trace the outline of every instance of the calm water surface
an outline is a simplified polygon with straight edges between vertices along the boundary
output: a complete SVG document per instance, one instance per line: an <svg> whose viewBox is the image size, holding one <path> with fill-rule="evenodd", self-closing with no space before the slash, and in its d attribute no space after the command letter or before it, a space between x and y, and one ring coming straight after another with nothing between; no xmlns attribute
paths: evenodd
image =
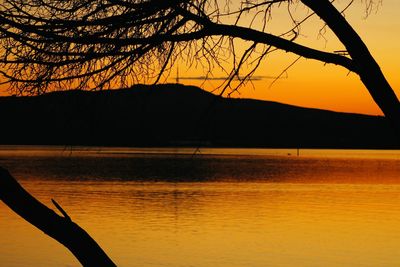
<svg viewBox="0 0 400 267"><path fill-rule="evenodd" d="M0 147L0 165L8 168L33 195L51 207L51 198L56 199L75 221L88 231L100 244L119 266L162 267L188 267L329 266L400 266L400 151L344 150L301 150L299 157L296 150L239 149L153 149L97 148ZM0 266L79 266L78 262L60 245L21 219L1 203L0 208Z"/></svg>

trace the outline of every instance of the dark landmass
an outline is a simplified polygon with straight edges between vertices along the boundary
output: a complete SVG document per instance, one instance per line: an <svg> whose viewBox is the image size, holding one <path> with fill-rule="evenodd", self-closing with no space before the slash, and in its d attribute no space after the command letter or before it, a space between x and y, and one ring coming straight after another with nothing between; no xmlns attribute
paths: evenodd
<svg viewBox="0 0 400 267"><path fill-rule="evenodd" d="M49 145L138 146L195 146L232 147L276 147L323 148L398 148L394 133L387 122L383 117L344 113L298 107L274 102L246 99L236 99L219 97L195 87L175 84L151 86L139 85L129 89L112 90L96 92L78 91L55 92L33 97L0 97L0 108L2 120L0 144Z"/></svg>

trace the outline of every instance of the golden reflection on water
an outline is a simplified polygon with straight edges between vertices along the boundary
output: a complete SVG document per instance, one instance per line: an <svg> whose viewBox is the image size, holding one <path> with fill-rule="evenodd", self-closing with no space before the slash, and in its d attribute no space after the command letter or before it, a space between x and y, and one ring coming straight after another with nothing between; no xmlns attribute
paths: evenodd
<svg viewBox="0 0 400 267"><path fill-rule="evenodd" d="M223 183L172 183L102 182L86 182L73 184L62 182L24 182L25 186L40 199L50 205L50 198L55 197L70 214L73 219L90 232L120 266L397 266L400 255L398 248L400 244L399 224L400 218L400 185L377 185L365 184L351 185L329 184ZM0 211L7 219L0 222L2 236L0 260L7 266L24 266L26 262L38 262L37 266L62 266L77 265L75 261L63 248L11 214L2 204ZM20 264L12 265L11 257Z"/></svg>
<svg viewBox="0 0 400 267"><path fill-rule="evenodd" d="M40 157L35 159L20 158L3 160L2 164L11 169L31 193L48 205L52 205L50 199L55 198L76 222L89 232L101 245L119 266L217 267L318 266L398 266L400 239L400 202L399 161L394 158L344 158L236 157L204 157L193 171L193 162L182 159L149 158L143 161L140 156L126 158L90 158L66 159ZM13 214L5 205L0 204L0 266L78 266L77 261L61 246ZM179 175L180 170L187 179L168 179L168 175ZM153 178L151 182L139 178L147 175ZM210 180L198 177L216 177ZM152 170L142 170L146 165ZM90 172L82 167L89 166ZM82 179L72 179L76 175ZM26 162L23 166L17 162Z"/></svg>

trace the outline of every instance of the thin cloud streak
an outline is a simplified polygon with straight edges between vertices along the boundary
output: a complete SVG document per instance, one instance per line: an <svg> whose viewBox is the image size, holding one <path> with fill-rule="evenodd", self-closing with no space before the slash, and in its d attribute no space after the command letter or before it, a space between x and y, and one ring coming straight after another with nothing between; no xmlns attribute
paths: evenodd
<svg viewBox="0 0 400 267"><path fill-rule="evenodd" d="M223 81L229 79L229 77L215 77L197 76L191 76L187 77L172 77L173 79L186 80L209 80ZM272 80L281 79L285 79L288 77L283 77L265 76L254 76L249 79L252 81L258 81L272 79ZM235 77L234 80L237 81L243 79L243 77L237 78L239 77Z"/></svg>

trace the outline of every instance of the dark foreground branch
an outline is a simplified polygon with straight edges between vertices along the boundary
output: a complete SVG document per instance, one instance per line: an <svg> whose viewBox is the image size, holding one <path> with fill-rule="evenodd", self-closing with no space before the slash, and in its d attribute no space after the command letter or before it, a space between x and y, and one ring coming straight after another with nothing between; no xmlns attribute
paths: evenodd
<svg viewBox="0 0 400 267"><path fill-rule="evenodd" d="M58 215L52 210L45 206L31 195L10 175L8 171L0 167L0 199L15 212L27 221L42 231L68 248L83 266L116 266L89 234L75 223L69 217L62 217Z"/></svg>
<svg viewBox="0 0 400 267"><path fill-rule="evenodd" d="M370 94L385 116L391 123L400 139L400 102L391 86L386 79L380 67L368 49L368 48L356 31L352 27L343 15L335 7L330 0L321 0L317 1L311 0L301 0L301 2L310 8L326 23L339 39L345 47L357 69L356 73L359 75L361 80L368 90Z"/></svg>

